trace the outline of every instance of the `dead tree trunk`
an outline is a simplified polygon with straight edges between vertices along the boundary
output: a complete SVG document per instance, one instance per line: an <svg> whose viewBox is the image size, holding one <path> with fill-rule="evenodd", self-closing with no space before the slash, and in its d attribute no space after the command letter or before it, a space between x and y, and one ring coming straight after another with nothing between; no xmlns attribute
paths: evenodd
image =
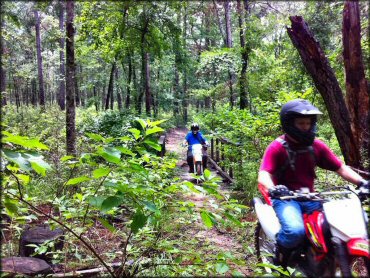
<svg viewBox="0 0 370 278"><path fill-rule="evenodd" d="M66 81L66 149L68 155L76 155L76 139L75 116L75 85L74 81L75 75L75 67L74 44L74 34L75 30L73 25L74 19L74 1L66 1L66 10L67 14L66 23Z"/></svg>
<svg viewBox="0 0 370 278"><path fill-rule="evenodd" d="M113 109L113 104L111 100L112 97L113 99L113 94L114 78L114 74L116 66L116 62L114 61L112 64L110 76L108 87L107 95L105 105L105 110L108 110L109 108L110 103L111 105L111 109Z"/></svg>
<svg viewBox="0 0 370 278"><path fill-rule="evenodd" d="M245 36L246 32L243 27L243 9L242 9L240 0L238 0L237 3L238 19L240 44L241 48L242 66L240 74L239 84L240 90L240 109L244 109L247 108L248 104L247 93L247 75L248 59L249 57L246 45L246 40ZM246 17L248 16L247 11L247 6L245 9L246 13ZM248 1L245 1L245 5L248 5Z"/></svg>
<svg viewBox="0 0 370 278"><path fill-rule="evenodd" d="M4 66L4 60L5 48L2 33L3 35L3 30L4 26L3 21L3 13L0 13L0 29L1 27L0 34L0 82L1 84L0 89L0 93L1 103L3 107L7 104L7 100L5 95L6 89L6 72ZM0 5L0 10L3 11L3 2L1 2Z"/></svg>
<svg viewBox="0 0 370 278"><path fill-rule="evenodd" d="M367 80L366 81L361 46L361 31L359 6L358 2L346 1L343 10L343 24L342 28L343 42L343 54L345 71L346 85L346 100L351 120L351 127L355 141L358 147L366 150L369 143L369 100ZM370 153L368 153L368 160L370 157Z"/></svg>
<svg viewBox="0 0 370 278"><path fill-rule="evenodd" d="M359 167L360 157L360 153L351 129L349 113L344 100L343 94L340 87L333 70L330 66L329 62L319 44L314 38L306 23L301 16L291 16L290 19L292 24L291 28L287 28L288 34L299 53L303 63L306 69L312 78L317 89L321 95L324 101L344 158L345 163L354 167Z"/></svg>
<svg viewBox="0 0 370 278"><path fill-rule="evenodd" d="M38 71L39 91L39 103L41 107L45 107L45 94L44 90L43 71L42 59L41 50L41 44L40 23L40 18L39 14L37 10L34 10L35 21L36 39L37 62Z"/></svg>
<svg viewBox="0 0 370 278"><path fill-rule="evenodd" d="M61 110L65 110L65 96L66 92L65 83L65 59L64 55L65 49L64 28L64 5L63 1L59 1L59 29L62 35L61 36L59 40L60 52L60 67L59 72L60 70L59 82L58 103L60 107Z"/></svg>

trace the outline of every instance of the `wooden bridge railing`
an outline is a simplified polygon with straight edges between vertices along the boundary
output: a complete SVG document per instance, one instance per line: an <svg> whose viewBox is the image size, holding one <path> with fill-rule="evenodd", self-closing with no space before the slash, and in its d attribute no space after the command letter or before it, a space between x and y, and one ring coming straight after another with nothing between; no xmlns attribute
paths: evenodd
<svg viewBox="0 0 370 278"><path fill-rule="evenodd" d="M222 137L215 133L211 133L211 148L208 159L211 164L219 171L220 175L232 183L234 182L234 173L236 169L234 168L236 165L241 168L242 161L241 150L242 144L233 142L226 138ZM232 153L228 152L228 149L235 150L236 153ZM229 164L226 170L225 162L229 162L230 166ZM239 153L240 157L234 154Z"/></svg>

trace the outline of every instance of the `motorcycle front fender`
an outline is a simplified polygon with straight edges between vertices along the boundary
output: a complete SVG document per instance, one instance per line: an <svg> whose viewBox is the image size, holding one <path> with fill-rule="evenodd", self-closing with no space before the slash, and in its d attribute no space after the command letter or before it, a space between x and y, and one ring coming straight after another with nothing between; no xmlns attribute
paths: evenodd
<svg viewBox="0 0 370 278"><path fill-rule="evenodd" d="M369 239L357 238L356 238L349 240L347 243L347 248L350 255L357 256L362 256L366 257L370 259L369 244Z"/></svg>
<svg viewBox="0 0 370 278"><path fill-rule="evenodd" d="M260 223L265 233L270 239L274 241L275 239L276 234L280 231L281 227L281 226L275 213L275 212L271 206L262 202L259 198L255 197L253 200L254 204L254 208L257 215L258 220Z"/></svg>

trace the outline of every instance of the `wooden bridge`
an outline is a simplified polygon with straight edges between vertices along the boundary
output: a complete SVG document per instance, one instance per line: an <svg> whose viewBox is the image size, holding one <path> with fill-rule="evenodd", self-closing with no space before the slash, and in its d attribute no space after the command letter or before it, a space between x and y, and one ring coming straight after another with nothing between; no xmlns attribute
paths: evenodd
<svg viewBox="0 0 370 278"><path fill-rule="evenodd" d="M242 168L242 158L240 155L239 157L235 156L235 150L240 154L241 152L242 144L234 142L217 134L213 132L206 136L210 138L210 151L208 148L208 163L212 165L224 179L227 183L234 183L234 174L237 167L240 169ZM166 134L162 134L158 140L158 144L162 145L162 149L158 153L162 158L166 152Z"/></svg>

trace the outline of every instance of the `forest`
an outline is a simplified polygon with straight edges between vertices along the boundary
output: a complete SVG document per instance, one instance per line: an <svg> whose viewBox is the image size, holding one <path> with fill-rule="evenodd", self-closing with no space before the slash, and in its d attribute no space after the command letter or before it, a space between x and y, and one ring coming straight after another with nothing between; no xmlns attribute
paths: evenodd
<svg viewBox="0 0 370 278"><path fill-rule="evenodd" d="M318 121L318 137L332 149L334 153L366 179L370 179L369 100L370 26L368 1L261 1L257 0L157 1L71 1L47 0L41 1L1 1L0 43L1 141L1 259L18 257L23 268L37 263L26 258L43 258L47 263L48 277L71 277L95 275L118 277L151 276L262 276L266 270L255 257L253 231L256 219L250 202L258 194L257 177L262 156L269 143L282 134L279 115L282 104L294 99L307 99L323 112ZM222 157L217 159L220 171L205 169L201 185L183 177L186 150L180 145L193 122L198 123L202 132L209 140L227 142L222 147ZM345 183L335 173L318 169L315 184L320 187ZM34 243L27 242L24 233L35 227L41 227L58 237ZM217 235L231 243L221 247L213 242ZM288 277L292 273L279 269L277 275ZM44 272L27 272L23 269L17 273L39 274ZM219 172L227 172L228 182Z"/></svg>

